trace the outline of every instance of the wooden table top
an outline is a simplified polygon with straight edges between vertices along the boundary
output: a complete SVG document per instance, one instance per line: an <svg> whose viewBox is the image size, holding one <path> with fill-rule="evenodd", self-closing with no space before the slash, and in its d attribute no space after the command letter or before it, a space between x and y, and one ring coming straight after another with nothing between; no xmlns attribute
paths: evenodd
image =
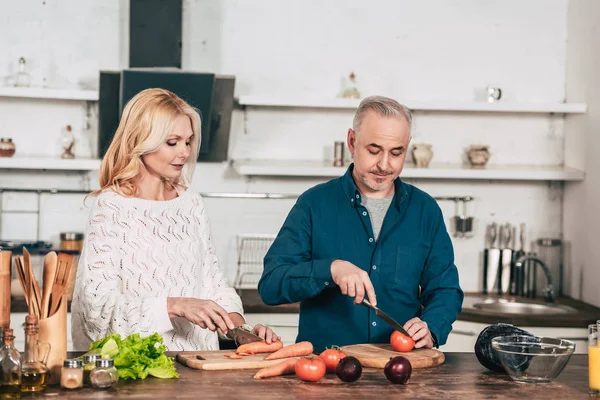
<svg viewBox="0 0 600 400"><path fill-rule="evenodd" d="M56 387L48 387L45 393L27 397L32 398L56 396L62 399L80 399L109 398L132 399L246 399L337 398L390 398L420 398L435 399L439 398L482 399L546 399L550 398L569 399L588 399L588 372L587 355L574 354L565 369L555 381L547 384L522 384L512 381L507 375L489 372L479 364L474 354L462 353L446 353L446 363L436 368L415 370L408 385L395 385L388 382L381 369L364 369L361 379L353 383L344 383L331 373L317 383L303 382L293 375L259 380L253 380L254 370L222 371L203 371L190 369L180 364L175 363L181 379L162 379L151 378L135 381L120 381L116 389L104 391L87 388L69 392Z"/></svg>

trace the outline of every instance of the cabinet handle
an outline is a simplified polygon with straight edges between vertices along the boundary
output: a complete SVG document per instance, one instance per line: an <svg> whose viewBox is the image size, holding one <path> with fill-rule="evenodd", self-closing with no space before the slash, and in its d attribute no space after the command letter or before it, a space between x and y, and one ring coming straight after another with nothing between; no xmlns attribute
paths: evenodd
<svg viewBox="0 0 600 400"><path fill-rule="evenodd" d="M475 336L476 334L475 332L469 331L456 330L452 330L451 333L458 334L458 335L471 336Z"/></svg>

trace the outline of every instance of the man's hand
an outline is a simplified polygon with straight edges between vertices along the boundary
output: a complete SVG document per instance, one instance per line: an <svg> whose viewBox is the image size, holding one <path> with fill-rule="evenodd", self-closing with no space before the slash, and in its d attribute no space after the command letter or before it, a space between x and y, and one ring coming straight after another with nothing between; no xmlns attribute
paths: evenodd
<svg viewBox="0 0 600 400"><path fill-rule="evenodd" d="M430 331L426 322L417 317L415 317L405 323L403 327L410 335L415 342L415 348L423 348L421 347L429 348L433 348L433 339Z"/></svg>
<svg viewBox="0 0 600 400"><path fill-rule="evenodd" d="M331 265L331 270L332 278L336 284L340 287L342 294L355 298L354 303L359 304L362 302L366 294L370 303L374 306L376 305L376 298L374 289L367 272L359 268L350 262L341 260L335 260Z"/></svg>

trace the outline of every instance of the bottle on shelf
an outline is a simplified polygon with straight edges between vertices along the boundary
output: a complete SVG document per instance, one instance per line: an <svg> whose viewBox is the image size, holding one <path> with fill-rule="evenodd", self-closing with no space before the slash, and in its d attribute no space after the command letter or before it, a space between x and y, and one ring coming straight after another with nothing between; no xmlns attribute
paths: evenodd
<svg viewBox="0 0 600 400"><path fill-rule="evenodd" d="M15 80L14 85L17 87L29 87L31 83L31 77L27 70L26 65L26 61L24 57L20 57L18 67L18 71L15 76Z"/></svg>

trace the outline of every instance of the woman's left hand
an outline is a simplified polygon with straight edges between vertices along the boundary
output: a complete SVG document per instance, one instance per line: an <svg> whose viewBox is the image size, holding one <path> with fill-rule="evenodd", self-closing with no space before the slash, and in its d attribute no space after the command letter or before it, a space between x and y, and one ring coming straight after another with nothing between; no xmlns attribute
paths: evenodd
<svg viewBox="0 0 600 400"><path fill-rule="evenodd" d="M281 338L275 334L275 332L270 328L264 325L260 324L256 324L252 329L252 333L260 337L266 341L268 343L275 342L273 341L281 340Z"/></svg>

